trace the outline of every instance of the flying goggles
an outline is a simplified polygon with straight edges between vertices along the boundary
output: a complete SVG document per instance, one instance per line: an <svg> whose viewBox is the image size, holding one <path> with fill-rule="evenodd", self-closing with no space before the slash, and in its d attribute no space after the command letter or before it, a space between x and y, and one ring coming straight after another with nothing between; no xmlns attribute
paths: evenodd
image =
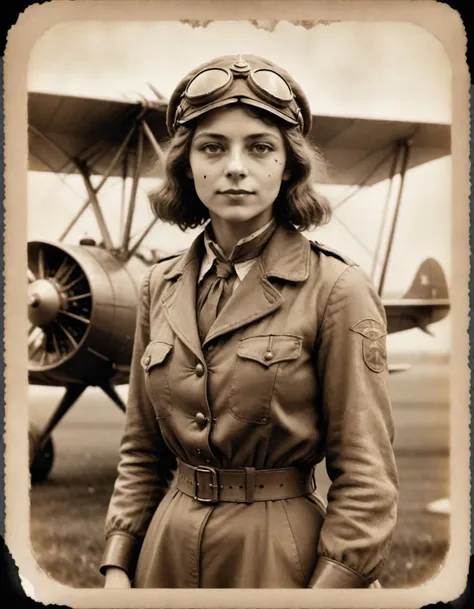
<svg viewBox="0 0 474 609"><path fill-rule="evenodd" d="M224 67L213 67L205 68L191 79L181 96L181 100L174 117L173 128L186 123L211 110L240 102L252 106L263 109L291 124L297 126L303 131L304 127L303 117L292 90L285 78L270 68L264 67L252 69L246 61L240 57L230 68Z"/></svg>

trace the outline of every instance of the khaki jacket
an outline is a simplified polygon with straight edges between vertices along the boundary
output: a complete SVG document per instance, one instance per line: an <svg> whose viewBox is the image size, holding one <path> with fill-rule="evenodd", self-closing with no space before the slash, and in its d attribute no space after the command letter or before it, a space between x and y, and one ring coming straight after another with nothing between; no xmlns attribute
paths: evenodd
<svg viewBox="0 0 474 609"><path fill-rule="evenodd" d="M106 545L101 571L112 565L127 571L135 587L233 587L238 588L367 587L378 579L387 556L397 516L398 480L393 450L394 429L388 392L385 344L386 324L384 308L368 277L355 263L307 239L294 229L279 226L266 248L225 306L202 345L199 340L195 312L196 283L203 252L202 233L182 256L153 265L142 284L125 425L118 474L106 521ZM190 465L207 465L231 469L250 467L262 469L315 465L324 459L331 482L327 508L316 491L308 497L251 503L204 504L180 492L172 479L177 457Z"/></svg>

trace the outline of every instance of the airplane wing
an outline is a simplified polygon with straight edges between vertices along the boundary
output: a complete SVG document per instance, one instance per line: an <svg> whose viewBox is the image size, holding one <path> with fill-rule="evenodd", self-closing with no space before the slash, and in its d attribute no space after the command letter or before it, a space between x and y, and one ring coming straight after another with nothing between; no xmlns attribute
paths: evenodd
<svg viewBox="0 0 474 609"><path fill-rule="evenodd" d="M68 173L77 171L70 159L75 158L92 166L91 172L102 175L137 119L144 118L158 142L162 143L168 138L165 123L166 101L158 100L151 103L114 101L34 92L30 92L28 98L29 148L29 170ZM368 159L373 163L387 154L394 142L410 138L413 143L408 168L416 166L436 158L450 154L450 124L379 120L361 118L314 115L311 138L316 145L321 148L328 165L328 181L351 185L360 183L361 163ZM152 168L156 158L153 148L145 137L143 155L143 166L145 171ZM369 185L387 178L389 160L364 183ZM121 176L122 170L119 164L110 175ZM138 143L135 135L129 143L133 150Z"/></svg>
<svg viewBox="0 0 474 609"><path fill-rule="evenodd" d="M388 177L390 162L378 163L387 156L395 142L407 140L411 142L411 150L406 170L451 153L451 125L444 123L426 123L347 117L321 116L313 116L311 137L314 143L322 149L325 161L328 165L329 182L348 185L358 184L364 171L360 169L364 164L376 167L380 165L363 183L369 186Z"/></svg>
<svg viewBox="0 0 474 609"><path fill-rule="evenodd" d="M91 165L94 174L102 175L125 139L129 131L140 117L144 118L158 141L163 141L167 135L165 122L166 102L158 101L148 104L59 95L34 92L28 94L29 156L29 169L33 171L41 171L57 173L77 173L78 171L70 159L75 159ZM155 157L154 150L145 137L143 155L143 167L152 168ZM115 176L122 176L122 169L119 163L110 175ZM136 149L137 137L135 133L129 144L132 149Z"/></svg>

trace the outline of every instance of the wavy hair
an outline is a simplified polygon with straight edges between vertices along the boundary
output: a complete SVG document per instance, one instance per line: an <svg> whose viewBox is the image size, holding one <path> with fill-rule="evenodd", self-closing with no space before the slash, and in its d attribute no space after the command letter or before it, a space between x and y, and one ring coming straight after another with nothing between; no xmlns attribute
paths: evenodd
<svg viewBox="0 0 474 609"><path fill-rule="evenodd" d="M244 107L247 112L267 123L275 125L280 129L284 143L287 157L286 166L290 174L290 179L282 182L280 191L274 203L274 216L278 224L291 224L301 232L325 224L331 219L331 208L327 199L316 191L315 184L321 177L326 175L326 168L321 154L318 149L303 136L299 129L289 126L284 122L269 116L266 112ZM187 175L190 147L195 129L195 124L179 126L173 138L169 142L165 153L164 178L159 187L149 193L149 199L152 210L158 218L166 222L177 225L183 230L204 224L209 218L208 210L198 197L193 182Z"/></svg>

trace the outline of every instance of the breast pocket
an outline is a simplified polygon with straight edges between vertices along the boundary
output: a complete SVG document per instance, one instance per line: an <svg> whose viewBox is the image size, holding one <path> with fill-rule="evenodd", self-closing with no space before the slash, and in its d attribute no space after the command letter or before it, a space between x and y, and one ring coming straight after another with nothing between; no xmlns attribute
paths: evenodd
<svg viewBox="0 0 474 609"><path fill-rule="evenodd" d="M264 425L269 423L271 416L271 401L277 376L288 374L288 382L292 382L288 364L300 357L302 342L302 337L290 335L261 335L245 338L238 343L237 358L233 375L230 396L230 411L234 417L250 423Z"/></svg>
<svg viewBox="0 0 474 609"><path fill-rule="evenodd" d="M141 360L141 364L144 372L146 389L154 407L156 412L157 418L165 418L171 414L172 410L172 405L169 384L169 373L170 353L173 348L173 344L159 341L152 341L146 348Z"/></svg>

